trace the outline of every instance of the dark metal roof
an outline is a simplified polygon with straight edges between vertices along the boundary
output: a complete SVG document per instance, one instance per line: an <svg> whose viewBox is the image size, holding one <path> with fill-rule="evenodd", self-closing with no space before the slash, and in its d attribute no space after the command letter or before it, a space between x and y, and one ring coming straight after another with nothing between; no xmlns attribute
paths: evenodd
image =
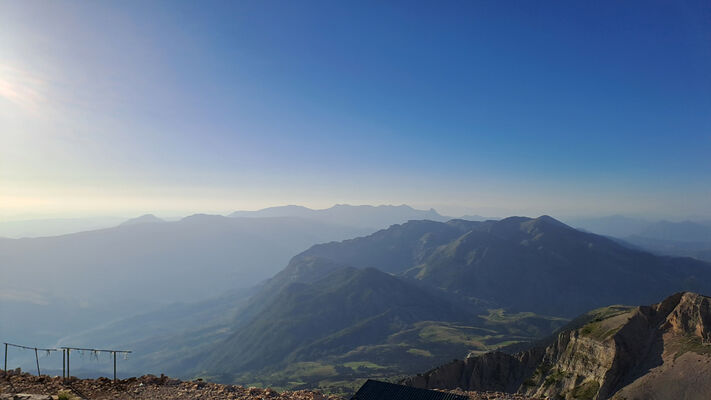
<svg viewBox="0 0 711 400"><path fill-rule="evenodd" d="M351 400L468 400L468 396L459 395L431 390L421 389L379 381L371 380L367 380Z"/></svg>

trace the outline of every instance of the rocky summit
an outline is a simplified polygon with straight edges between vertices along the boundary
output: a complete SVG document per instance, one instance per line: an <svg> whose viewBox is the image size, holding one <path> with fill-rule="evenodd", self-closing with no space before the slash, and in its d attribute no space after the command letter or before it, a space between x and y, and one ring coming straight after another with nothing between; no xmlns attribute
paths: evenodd
<svg viewBox="0 0 711 400"><path fill-rule="evenodd" d="M494 352L447 364L423 374L404 380L405 384L423 388L463 388L469 390L494 390L555 399L617 399L621 400L681 398L686 399L707 399L711 389L711 324L711 298L688 292L676 294L655 305L638 307L612 306L596 310L579 317L557 334L527 350L514 354Z"/></svg>
<svg viewBox="0 0 711 400"><path fill-rule="evenodd" d="M137 378L131 378L114 382L108 378L88 379L78 379L73 377L65 383L61 377L35 376L25 373L0 370L0 399L10 399L45 400L62 398L69 400L92 399L144 399L149 400L188 399L221 400L225 399L254 400L338 400L338 397L325 395L318 392L305 390L286 392L279 392L269 389L216 384L200 380L184 381L163 376L159 377L148 375Z"/></svg>

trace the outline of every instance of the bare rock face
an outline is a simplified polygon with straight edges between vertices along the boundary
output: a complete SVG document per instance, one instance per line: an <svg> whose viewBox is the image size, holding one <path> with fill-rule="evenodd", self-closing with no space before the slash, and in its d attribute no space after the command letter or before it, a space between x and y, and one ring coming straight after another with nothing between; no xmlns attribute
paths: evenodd
<svg viewBox="0 0 711 400"><path fill-rule="evenodd" d="M445 365L422 375L406 379L403 383L418 387L447 389L460 388L467 390L495 390L554 399L665 399L670 398L707 399L711 389L711 298L687 292L676 294L653 306L631 307L613 306L593 311L574 321L557 335L540 345L516 354L490 353Z"/></svg>

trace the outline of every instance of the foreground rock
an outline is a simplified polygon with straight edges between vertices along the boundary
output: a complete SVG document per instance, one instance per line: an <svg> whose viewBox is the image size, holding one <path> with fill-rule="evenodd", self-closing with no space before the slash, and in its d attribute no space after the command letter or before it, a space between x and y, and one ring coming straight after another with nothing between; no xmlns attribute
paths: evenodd
<svg viewBox="0 0 711 400"><path fill-rule="evenodd" d="M676 294L653 306L634 307L614 306L593 311L572 322L568 328L542 344L514 355L497 352L450 363L426 373L405 380L405 384L422 388L464 388L470 390L494 390L555 399L691 399L707 400L711 391L711 298L688 292Z"/></svg>
<svg viewBox="0 0 711 400"><path fill-rule="evenodd" d="M122 380L115 383L108 378L88 379L73 379L65 384L61 378L44 376L39 377L24 373L5 372L0 369L0 400L13 399L43 400L56 397L61 391L76 399L153 399L158 400L179 399L200 399L281 400L335 400L340 398L333 396L329 396L313 391L277 392L271 389L247 388L241 386L217 384L201 381L182 381L163 376L159 377L150 375ZM30 394L43 396L28 397Z"/></svg>
<svg viewBox="0 0 711 400"><path fill-rule="evenodd" d="M61 392L71 400L86 399L139 399L164 400L173 399L180 400L195 399L214 400L221 399L256 400L344 400L340 397L306 390L283 392L279 393L269 388L265 389L253 387L247 388L241 386L216 384L202 381L183 381L162 376L158 377L151 375L120 380L116 383L107 378L89 379L73 379L65 384L61 378L45 376L38 377L30 374L12 371L7 372L0 370L0 400L56 400ZM468 396L471 400L539 400L527 396L497 392L484 392L451 390L451 392Z"/></svg>

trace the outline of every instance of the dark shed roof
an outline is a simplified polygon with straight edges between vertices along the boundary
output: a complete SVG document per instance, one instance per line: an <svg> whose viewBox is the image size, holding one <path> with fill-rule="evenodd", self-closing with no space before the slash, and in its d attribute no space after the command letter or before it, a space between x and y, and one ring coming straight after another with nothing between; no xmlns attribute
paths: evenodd
<svg viewBox="0 0 711 400"><path fill-rule="evenodd" d="M372 380L368 380L350 400L468 400L468 397L444 392L416 388L384 382Z"/></svg>

